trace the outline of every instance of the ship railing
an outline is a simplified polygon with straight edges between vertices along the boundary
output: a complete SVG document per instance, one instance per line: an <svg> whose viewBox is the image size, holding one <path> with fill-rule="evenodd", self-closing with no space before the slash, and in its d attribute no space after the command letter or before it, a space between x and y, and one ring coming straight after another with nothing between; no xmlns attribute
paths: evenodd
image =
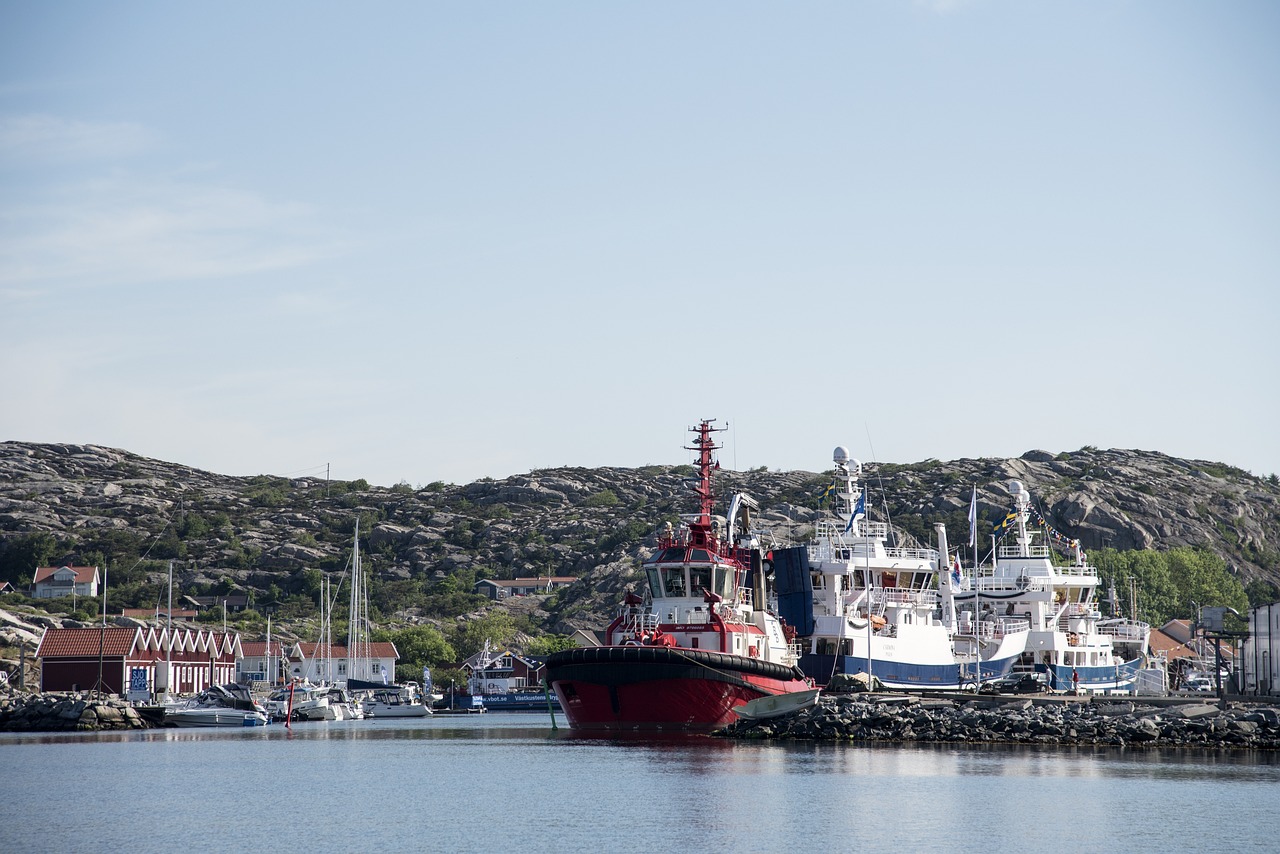
<svg viewBox="0 0 1280 854"><path fill-rule="evenodd" d="M1002 638L1007 635L1030 630L1031 625L1029 620L1021 619L1013 619L1005 617L1000 617L995 622L995 631L993 637L998 638Z"/></svg>
<svg viewBox="0 0 1280 854"><path fill-rule="evenodd" d="M659 616L652 612L631 606L627 606L623 611L622 616L623 620L619 627L619 631L626 633L641 634L654 631L659 623Z"/></svg>
<svg viewBox="0 0 1280 854"><path fill-rule="evenodd" d="M972 619L961 620L957 627L959 636L977 637L981 641L991 641L1003 639L1007 635L1030 630L1030 624L1029 620L999 616L999 617L984 619L975 624Z"/></svg>
<svg viewBox="0 0 1280 854"><path fill-rule="evenodd" d="M894 588L882 588L873 598L877 604L898 605L920 605L929 606L936 605L938 601L937 590L922 590L896 587Z"/></svg>
<svg viewBox="0 0 1280 854"><path fill-rule="evenodd" d="M1135 642L1148 638L1150 634L1150 626L1145 623L1127 620L1102 622L1098 624L1098 630L1100 634L1109 636L1117 640Z"/></svg>
<svg viewBox="0 0 1280 854"><path fill-rule="evenodd" d="M1013 543L1000 545L998 551L998 558L1017 558L1021 557L1042 558L1051 557L1051 548L1046 545L1030 545L1025 548L1025 552L1021 545Z"/></svg>
<svg viewBox="0 0 1280 854"><path fill-rule="evenodd" d="M939 554L935 549L921 548L891 547L885 549L885 556L890 558L931 561L937 561Z"/></svg>
<svg viewBox="0 0 1280 854"><path fill-rule="evenodd" d="M854 525L849 531L845 531L846 523L830 519L819 520L815 525L815 539L837 542L850 542L867 537L874 539L887 539L890 532L890 526L883 522L869 522L863 518L856 521Z"/></svg>
<svg viewBox="0 0 1280 854"><path fill-rule="evenodd" d="M986 568L986 571L978 574L981 592L1022 592L1030 590L1034 591L1046 589L1052 582L1049 578L1031 575L1021 575L1017 577L996 576L991 573L990 568Z"/></svg>

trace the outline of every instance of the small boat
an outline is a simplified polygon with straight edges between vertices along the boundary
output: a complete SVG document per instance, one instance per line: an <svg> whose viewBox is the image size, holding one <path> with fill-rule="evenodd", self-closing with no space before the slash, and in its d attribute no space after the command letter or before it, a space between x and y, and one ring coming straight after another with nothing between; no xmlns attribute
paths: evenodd
<svg viewBox="0 0 1280 854"><path fill-rule="evenodd" d="M607 628L604 646L558 651L547 658L547 677L572 728L584 730L642 730L711 731L736 720L733 708L762 697L806 691L814 687L797 666L797 657L778 618L770 610L764 559L768 551L750 522L759 505L745 494L734 495L724 521L713 517L712 473L719 467L713 458L712 421L705 420L691 430L696 437L690 449L698 452L698 513L683 516L680 530L667 529L660 537L657 551L644 562L649 598L628 592L619 614Z"/></svg>
<svg viewBox="0 0 1280 854"><path fill-rule="evenodd" d="M813 707L817 704L821 689L816 688L808 690L762 697L739 706L734 707L732 711L740 720L761 720L785 716Z"/></svg>
<svg viewBox="0 0 1280 854"><path fill-rule="evenodd" d="M283 721L289 718L291 708L293 721L318 721L335 719L335 712L330 707L330 687L306 682L297 682L292 685L281 688L269 695L265 704L265 708L273 720Z"/></svg>
<svg viewBox="0 0 1280 854"><path fill-rule="evenodd" d="M192 699L165 707L164 725L178 727L233 727L262 726L268 724L268 717L265 711L252 697L247 689L239 685L211 686Z"/></svg>
<svg viewBox="0 0 1280 854"><path fill-rule="evenodd" d="M326 697L331 717L327 716L326 720L359 720L365 718L362 703L358 701L351 691L346 688L337 686L328 686Z"/></svg>
<svg viewBox="0 0 1280 854"><path fill-rule="evenodd" d="M556 698L535 685L526 684L526 677L515 675L515 665L518 658L523 665L526 674L537 667L537 663L510 652L499 652L496 656L490 643L487 639L474 661L465 694L459 694L458 699L463 705L472 708L481 707L489 711L532 711L547 712L549 703L552 710L559 710L559 704Z"/></svg>
<svg viewBox="0 0 1280 854"><path fill-rule="evenodd" d="M393 685L381 687L369 692L360 707L364 716L377 719L390 718L423 717L432 714L431 709L423 702L416 683L409 682L403 685Z"/></svg>

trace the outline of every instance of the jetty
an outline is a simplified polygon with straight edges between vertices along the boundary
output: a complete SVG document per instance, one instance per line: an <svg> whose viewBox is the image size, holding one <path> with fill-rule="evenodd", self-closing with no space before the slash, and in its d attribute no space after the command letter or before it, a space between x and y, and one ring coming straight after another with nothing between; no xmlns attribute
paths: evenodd
<svg viewBox="0 0 1280 854"><path fill-rule="evenodd" d="M813 707L786 717L763 720L741 720L713 733L726 738L905 744L1002 744L1017 745L1280 750L1280 706L1238 702L1212 702L1141 697L937 697L883 694L827 694Z"/></svg>
<svg viewBox="0 0 1280 854"><path fill-rule="evenodd" d="M32 693L15 690L0 690L0 731L21 732L61 732L147 729L161 725L164 710L151 708L136 708L121 698L105 694L97 696L92 692L58 692Z"/></svg>

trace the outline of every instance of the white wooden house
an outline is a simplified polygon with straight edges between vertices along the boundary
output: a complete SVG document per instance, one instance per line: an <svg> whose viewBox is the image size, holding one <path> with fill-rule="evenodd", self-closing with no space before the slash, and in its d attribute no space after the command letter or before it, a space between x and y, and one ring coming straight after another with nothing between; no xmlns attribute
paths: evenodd
<svg viewBox="0 0 1280 854"><path fill-rule="evenodd" d="M294 679L343 685L350 678L389 684L395 681L395 667L399 656L394 644L389 642L376 642L368 644L368 673L363 672L365 663L363 656L357 657L353 662L351 654L346 646L333 645L329 650L320 643L298 642L289 651L289 677Z"/></svg>
<svg viewBox="0 0 1280 854"><path fill-rule="evenodd" d="M32 597L40 599L73 596L96 597L99 592L100 577L97 567L84 567L63 566L59 567L38 567L35 573L32 586Z"/></svg>

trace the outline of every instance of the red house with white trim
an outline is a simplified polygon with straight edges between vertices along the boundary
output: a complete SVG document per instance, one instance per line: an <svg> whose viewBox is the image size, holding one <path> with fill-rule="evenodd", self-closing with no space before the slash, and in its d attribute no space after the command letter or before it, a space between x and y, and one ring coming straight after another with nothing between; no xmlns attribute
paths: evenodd
<svg viewBox="0 0 1280 854"><path fill-rule="evenodd" d="M172 669L171 693L196 693L211 685L226 684L235 681L237 660L243 657L239 633L203 630L152 628L90 627L86 628L51 628L45 630L36 653L41 665L41 691L93 690L95 686L107 693L124 694L135 672L140 670L145 675L147 690L155 693L165 685L164 675L170 661Z"/></svg>

